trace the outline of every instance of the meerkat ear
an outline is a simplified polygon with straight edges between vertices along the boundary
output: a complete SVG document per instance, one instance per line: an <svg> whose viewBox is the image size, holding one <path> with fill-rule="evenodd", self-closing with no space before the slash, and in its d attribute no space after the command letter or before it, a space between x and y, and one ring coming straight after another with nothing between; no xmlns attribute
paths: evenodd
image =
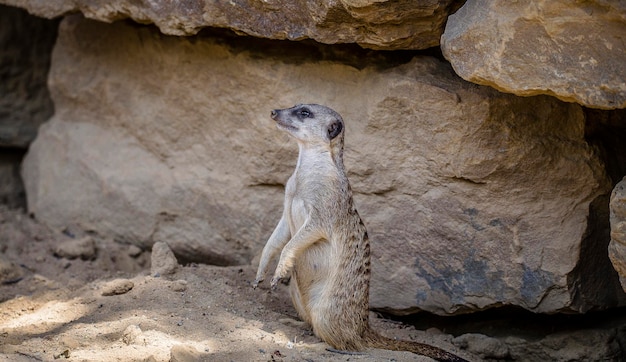
<svg viewBox="0 0 626 362"><path fill-rule="evenodd" d="M337 137L341 132L343 128L342 122L338 120L334 120L328 127L328 132L329 140L331 140Z"/></svg>

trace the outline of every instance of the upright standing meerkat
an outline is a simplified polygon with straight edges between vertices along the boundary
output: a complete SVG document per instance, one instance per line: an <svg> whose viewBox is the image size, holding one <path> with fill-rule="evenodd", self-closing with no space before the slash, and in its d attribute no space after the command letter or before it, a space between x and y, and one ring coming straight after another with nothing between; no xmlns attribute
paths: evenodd
<svg viewBox="0 0 626 362"><path fill-rule="evenodd" d="M355 207L350 186L343 163L344 125L341 115L329 108L321 105L310 104L272 111L271 118L277 122L277 127L295 138L299 147L299 155L295 171L286 184L284 210L281 219L264 247L253 288L264 279L269 262L280 252L280 256L275 273L270 283L272 288L291 273L290 292L293 303L300 317L311 325L315 334L335 349L346 351L358 351L368 347L409 351L443 361L466 361L461 358L434 346L415 342L394 340L381 336L370 328L368 319L369 309L370 247L366 228Z"/></svg>

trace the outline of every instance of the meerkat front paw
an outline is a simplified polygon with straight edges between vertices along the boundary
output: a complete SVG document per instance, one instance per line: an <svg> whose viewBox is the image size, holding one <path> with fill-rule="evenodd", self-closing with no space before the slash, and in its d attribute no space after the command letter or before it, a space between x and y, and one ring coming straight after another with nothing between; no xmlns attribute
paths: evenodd
<svg viewBox="0 0 626 362"><path fill-rule="evenodd" d="M257 288L259 283L263 282L264 279L263 278L259 278L257 277L251 284L254 290L255 289Z"/></svg>
<svg viewBox="0 0 626 362"><path fill-rule="evenodd" d="M284 279L288 276L289 270L283 265L279 264L272 279L271 280L270 285L272 289L275 289L277 285L280 281Z"/></svg>
<svg viewBox="0 0 626 362"><path fill-rule="evenodd" d="M277 284L283 279L280 277L275 276L271 279L270 284L270 286L272 290L275 290L277 286Z"/></svg>

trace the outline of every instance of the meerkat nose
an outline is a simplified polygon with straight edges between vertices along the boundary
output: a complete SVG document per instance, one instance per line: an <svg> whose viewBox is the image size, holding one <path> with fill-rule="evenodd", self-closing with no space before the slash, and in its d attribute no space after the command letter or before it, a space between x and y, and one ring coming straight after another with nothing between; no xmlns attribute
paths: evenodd
<svg viewBox="0 0 626 362"><path fill-rule="evenodd" d="M272 110L271 113L271 118L274 119L275 119L278 114L277 110Z"/></svg>

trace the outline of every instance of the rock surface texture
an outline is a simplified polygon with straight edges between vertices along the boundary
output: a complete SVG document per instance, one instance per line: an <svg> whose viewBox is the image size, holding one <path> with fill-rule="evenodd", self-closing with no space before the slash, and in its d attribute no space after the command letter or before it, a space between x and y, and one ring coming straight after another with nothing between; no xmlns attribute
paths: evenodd
<svg viewBox="0 0 626 362"><path fill-rule="evenodd" d="M129 17L140 23L154 23L163 33L173 35L193 35L206 27L230 28L236 32L264 38L298 40L309 38L324 43L357 43L366 48L381 49L422 49L437 46L448 14L457 9L463 2L452 0L431 0L421 1L417 4L411 0L345 0L326 2L311 0L273 0L259 1L253 0L231 1L190 0L182 2L165 0L143 1L116 0L112 1L92 0L52 0L48 1L34 0L0 0L6 4L26 8L33 14L50 18L78 11L92 19L109 22Z"/></svg>
<svg viewBox="0 0 626 362"><path fill-rule="evenodd" d="M568 102L576 102L588 107L604 109L626 108L626 43L624 39L626 32L626 2L601 0L581 2L577 1L555 0L514 1L500 0L486 1L470 0L458 11L449 17L441 42L443 53L461 77L471 82L491 86L501 91L524 96L548 94Z"/></svg>
<svg viewBox="0 0 626 362"><path fill-rule="evenodd" d="M296 43L264 42L208 34L190 39L164 36L152 28L122 23L104 24L73 16L62 21L49 82L57 112L32 145L23 166L29 210L51 226L64 227L71 221L86 229L146 248L158 241L166 242L179 258L223 265L248 263L259 252L279 218L282 206L283 186L297 161L296 143L278 131L269 116L270 109L301 103L323 103L337 110L346 119L346 163L358 207L371 235L373 256L372 306L400 313L423 310L445 315L504 305L514 305L538 312L579 311L623 303L612 289L583 282L581 248L588 244L588 219L595 200L606 198L612 188L600 161L584 139L585 119L582 107L545 96L521 98L459 80L447 64L431 57L417 57L401 62L332 57L321 47Z"/></svg>
<svg viewBox="0 0 626 362"><path fill-rule="evenodd" d="M626 178L616 185L612 193L610 201L610 213L611 235L611 241L609 245L609 256L616 271L618 272L622 287L626 292Z"/></svg>

